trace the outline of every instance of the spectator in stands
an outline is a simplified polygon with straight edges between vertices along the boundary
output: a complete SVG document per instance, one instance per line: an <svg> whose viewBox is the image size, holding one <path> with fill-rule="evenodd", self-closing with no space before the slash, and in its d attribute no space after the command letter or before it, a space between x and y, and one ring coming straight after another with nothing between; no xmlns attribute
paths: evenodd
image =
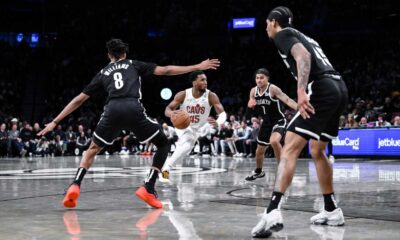
<svg viewBox="0 0 400 240"><path fill-rule="evenodd" d="M339 129L344 128L345 128L346 124L346 118L343 114L341 117L340 115L339 122Z"/></svg>
<svg viewBox="0 0 400 240"><path fill-rule="evenodd" d="M347 119L345 126L347 128L357 128L358 126L358 125L354 117L354 114L348 114Z"/></svg>
<svg viewBox="0 0 400 240"><path fill-rule="evenodd" d="M239 151L233 156L236 157L241 157L247 155L245 151L245 141L251 138L252 129L247 125L246 121L242 121L241 124L242 133L235 139L235 143L236 149Z"/></svg>
<svg viewBox="0 0 400 240"><path fill-rule="evenodd" d="M257 139L259 131L260 125L259 121L255 118L254 122L253 120L252 123L252 130L250 139L247 139L245 142L245 146L244 146L246 157L250 158L255 156L255 152L257 147Z"/></svg>
<svg viewBox="0 0 400 240"><path fill-rule="evenodd" d="M366 119L366 117L362 117L358 125L360 128L364 128L368 127L367 117Z"/></svg>
<svg viewBox="0 0 400 240"><path fill-rule="evenodd" d="M381 114L378 116L378 120L376 122L376 127L387 127L391 126L390 122L386 121L385 118L385 114Z"/></svg>
<svg viewBox="0 0 400 240"><path fill-rule="evenodd" d="M393 126L399 127L400 125L400 116L395 116L393 119Z"/></svg>
<svg viewBox="0 0 400 240"><path fill-rule="evenodd" d="M12 125L11 129L8 133L9 141L9 149L12 156L18 155L22 157L24 157L27 152L24 148L23 146L24 146L20 137L20 132L17 128L19 127L15 121Z"/></svg>
<svg viewBox="0 0 400 240"><path fill-rule="evenodd" d="M24 126L20 133L20 137L23 144L24 149L28 152L27 153L33 154L35 151L36 145L35 138L33 134L33 130L31 125L25 121Z"/></svg>
<svg viewBox="0 0 400 240"><path fill-rule="evenodd" d="M75 155L79 155L81 156L84 151L88 148L89 140L86 136L85 133L82 128L80 132L79 131L79 135L76 140L76 146L78 150L77 152L75 149Z"/></svg>
<svg viewBox="0 0 400 240"><path fill-rule="evenodd" d="M8 134L6 130L6 125L5 123L1 123L0 128L0 156L7 156L8 148Z"/></svg>
<svg viewBox="0 0 400 240"><path fill-rule="evenodd" d="M76 134L73 130L73 127L71 126L69 126L67 131L65 135L66 135L67 151L67 152L69 155L73 155L76 145Z"/></svg>
<svg viewBox="0 0 400 240"><path fill-rule="evenodd" d="M211 154L213 146L213 137L212 139L213 134L217 131L216 126L217 125L214 126L208 123L207 123L201 128L200 128L198 133L199 137L198 139L199 145L199 155L201 155L204 157L209 157ZM208 147L206 152L204 151L204 147L206 146ZM209 117L209 119L213 119L216 120L212 117Z"/></svg>

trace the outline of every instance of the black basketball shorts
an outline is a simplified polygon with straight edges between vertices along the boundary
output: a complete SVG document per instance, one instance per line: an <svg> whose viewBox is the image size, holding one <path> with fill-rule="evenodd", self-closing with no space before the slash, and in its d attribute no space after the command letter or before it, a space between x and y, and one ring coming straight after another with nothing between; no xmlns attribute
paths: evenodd
<svg viewBox="0 0 400 240"><path fill-rule="evenodd" d="M286 121L285 119L281 119L273 125L272 126L265 121L264 120L260 128L257 138L257 143L264 146L269 146L270 144L270 137L273 132L277 132L280 133L281 137L283 138L285 134L286 130Z"/></svg>
<svg viewBox="0 0 400 240"><path fill-rule="evenodd" d="M311 104L315 110L315 114L310 114L310 118L306 119L302 118L298 111L288 125L287 130L295 133L301 136L307 140L312 139L328 142L338 136L339 120L340 116L347 106L348 93L346 85L339 75L334 78L332 77L326 77L309 83L307 93L309 95Z"/></svg>
<svg viewBox="0 0 400 240"><path fill-rule="evenodd" d="M106 145L112 145L115 138L117 138L122 130L132 131L140 142L144 143L150 140L160 132L162 132L159 124L155 121L148 118L142 105L138 99L132 99L113 99L104 107L104 111L97 125L93 135L93 141L98 145L103 147Z"/></svg>

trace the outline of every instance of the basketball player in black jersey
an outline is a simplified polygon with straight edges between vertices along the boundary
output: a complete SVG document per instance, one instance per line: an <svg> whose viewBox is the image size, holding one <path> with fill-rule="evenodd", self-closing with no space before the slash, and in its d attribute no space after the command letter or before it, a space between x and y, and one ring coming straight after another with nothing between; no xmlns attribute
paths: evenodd
<svg viewBox="0 0 400 240"><path fill-rule="evenodd" d="M106 90L108 94L107 102L102 115L93 134L93 138L89 148L82 157L82 161L74 179L68 190L64 199L64 206L70 208L76 207L80 191L80 185L85 174L91 166L95 156L104 146L112 144L114 139L120 134L121 130L125 130L132 131L142 143L150 141L157 146L157 150L154 156L152 166L144 185L136 191L136 195L154 208L162 208L162 203L158 200L154 187L158 174L166 159L170 149L170 145L159 124L147 117L145 110L141 102L141 77L152 74L157 75L179 75L197 70L216 69L220 63L218 59L208 59L198 64L189 66L157 66L156 64L127 59L128 45L119 39L113 39L107 42L108 56L111 62L99 72L96 75L83 91L71 101L53 121L47 124L45 128L38 135L44 135L53 130L56 125L64 118L75 110L94 94L99 91Z"/></svg>
<svg viewBox="0 0 400 240"><path fill-rule="evenodd" d="M281 198L292 181L298 156L306 144L310 140L311 155L315 162L321 190L324 197L324 210L310 219L312 224L325 224L333 226L344 225L344 219L342 211L337 206L334 196L332 180L333 176L332 167L325 154L325 148L330 139L337 137L338 133L338 120L347 103L347 88L339 73L334 69L318 43L314 40L295 29L291 27L293 16L292 12L286 7L277 7L270 12L266 21L267 25L266 31L275 44L285 64L297 81L297 93L299 110L288 125L280 162L278 167L274 190L269 206L259 222L252 230L253 237L266 237L283 227L283 221L280 209Z"/></svg>
<svg viewBox="0 0 400 240"><path fill-rule="evenodd" d="M256 168L251 175L247 176L244 180L252 181L258 178L264 177L265 175L264 171L262 171L263 162L266 150L268 146L272 147L275 157L279 163L282 148L281 141L285 133L286 125L286 121L282 106L281 101L293 109L297 111L297 103L290 98L278 87L270 83L269 82L270 75L268 69L262 68L256 71L254 75L257 86L251 89L249 98L248 107L251 108L255 108L258 116L262 116L263 121L257 138L256 161Z"/></svg>

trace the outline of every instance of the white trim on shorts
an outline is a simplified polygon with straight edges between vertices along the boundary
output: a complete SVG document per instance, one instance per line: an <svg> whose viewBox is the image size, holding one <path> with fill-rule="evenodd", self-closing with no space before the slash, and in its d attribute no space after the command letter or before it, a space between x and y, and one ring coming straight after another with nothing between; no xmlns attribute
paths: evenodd
<svg viewBox="0 0 400 240"><path fill-rule="evenodd" d="M297 127L295 127L295 131L305 134L306 134L317 139L318 141L319 139L320 138L318 134L315 133L305 129Z"/></svg>
<svg viewBox="0 0 400 240"><path fill-rule="evenodd" d="M287 127L287 130L292 123L293 123L296 118L300 116L300 112L298 111L294 116L290 122L289 123Z"/></svg>
<svg viewBox="0 0 400 240"><path fill-rule="evenodd" d="M257 136L257 143L261 144L270 145L270 143L264 142L260 140L259 139Z"/></svg>
<svg viewBox="0 0 400 240"><path fill-rule="evenodd" d="M309 82L307 89L308 89L308 94L306 95L310 98L308 99L311 99L312 92L312 88L313 80L310 84ZM300 116L300 111L297 111L297 112L290 122L289 123L287 127L287 130L292 123L293 123L296 118Z"/></svg>
<svg viewBox="0 0 400 240"><path fill-rule="evenodd" d="M334 139L338 137L336 136L332 136L326 133L321 133L321 135L327 137L325 138Z"/></svg>
<svg viewBox="0 0 400 240"><path fill-rule="evenodd" d="M149 141L157 135L160 131L161 130L157 130L155 133L145 140L144 141L140 141L141 144L145 143Z"/></svg>
<svg viewBox="0 0 400 240"><path fill-rule="evenodd" d="M104 143L108 145L112 145L114 143L114 139L111 143L109 142L108 142L96 134L96 132L94 132L93 135L98 139Z"/></svg>

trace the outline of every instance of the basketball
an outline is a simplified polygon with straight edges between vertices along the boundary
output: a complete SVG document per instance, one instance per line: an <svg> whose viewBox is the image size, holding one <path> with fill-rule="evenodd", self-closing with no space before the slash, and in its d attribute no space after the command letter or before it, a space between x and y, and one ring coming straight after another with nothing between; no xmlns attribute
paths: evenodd
<svg viewBox="0 0 400 240"><path fill-rule="evenodd" d="M190 118L189 114L185 111L179 111L171 117L171 121L175 128L176 127L178 129L184 129L188 127L190 123Z"/></svg>

